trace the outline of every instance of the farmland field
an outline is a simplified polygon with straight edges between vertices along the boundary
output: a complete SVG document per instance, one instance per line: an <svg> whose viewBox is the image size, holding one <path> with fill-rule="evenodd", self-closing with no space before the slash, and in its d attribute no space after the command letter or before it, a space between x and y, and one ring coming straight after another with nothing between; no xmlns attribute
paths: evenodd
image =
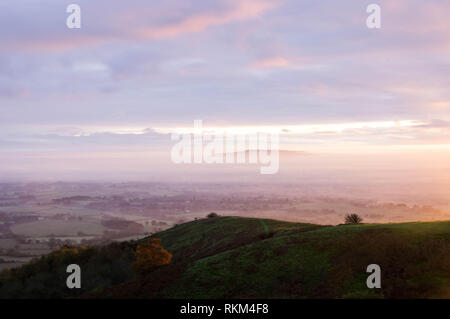
<svg viewBox="0 0 450 319"><path fill-rule="evenodd" d="M95 235L101 235L106 228L100 224L99 220L90 219L92 220L80 221L45 220L21 224L11 227L12 232L18 235L33 237L44 237L53 234L56 236L76 236L78 232L83 232L84 234Z"/></svg>

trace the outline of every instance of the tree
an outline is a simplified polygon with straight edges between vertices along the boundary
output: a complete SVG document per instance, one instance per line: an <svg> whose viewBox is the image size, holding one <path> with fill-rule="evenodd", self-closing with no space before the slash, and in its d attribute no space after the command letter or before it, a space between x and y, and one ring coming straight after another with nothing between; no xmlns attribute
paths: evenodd
<svg viewBox="0 0 450 319"><path fill-rule="evenodd" d="M347 214L345 217L345 223L348 224L357 224L361 223L363 219L357 214L353 213L354 214Z"/></svg>
<svg viewBox="0 0 450 319"><path fill-rule="evenodd" d="M146 242L138 245L136 249L136 260L133 264L133 268L138 274L142 275L152 271L157 268L168 264L171 262L172 256L168 251L161 246L161 240L157 238L151 238Z"/></svg>
<svg viewBox="0 0 450 319"><path fill-rule="evenodd" d="M214 218L219 216L217 213L213 212L212 212L208 214L207 217L208 218Z"/></svg>

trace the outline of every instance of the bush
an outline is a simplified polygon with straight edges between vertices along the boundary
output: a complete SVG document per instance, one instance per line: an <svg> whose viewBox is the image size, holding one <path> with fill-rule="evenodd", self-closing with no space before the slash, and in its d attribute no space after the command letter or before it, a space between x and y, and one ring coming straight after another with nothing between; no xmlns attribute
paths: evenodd
<svg viewBox="0 0 450 319"><path fill-rule="evenodd" d="M357 224L361 223L363 219L357 214L347 214L345 218L345 223L348 224Z"/></svg>
<svg viewBox="0 0 450 319"><path fill-rule="evenodd" d="M141 244L137 246L136 251L136 260L133 265L133 269L139 274L145 274L152 271L157 268L171 263L172 255L160 245L161 240L156 238L151 238L145 243Z"/></svg>
<svg viewBox="0 0 450 319"><path fill-rule="evenodd" d="M219 215L217 214L218 213L212 212L208 214L207 217L208 218L212 218L219 217Z"/></svg>

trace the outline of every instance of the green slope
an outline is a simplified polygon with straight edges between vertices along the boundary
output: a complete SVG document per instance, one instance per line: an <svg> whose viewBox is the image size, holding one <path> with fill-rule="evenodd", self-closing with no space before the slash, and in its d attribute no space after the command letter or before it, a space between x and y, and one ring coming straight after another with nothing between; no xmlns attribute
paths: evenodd
<svg viewBox="0 0 450 319"><path fill-rule="evenodd" d="M324 226L284 222L272 220L231 217L224 217L189 222L154 236L162 239L162 245L174 255L173 263L137 283L132 282L115 289L107 291L106 295L120 297L124 296L170 298L392 298L447 297L450 285L450 222L410 223L396 224ZM382 289L371 290L366 287L366 266L375 263L382 267Z"/></svg>
<svg viewBox="0 0 450 319"><path fill-rule="evenodd" d="M96 252L83 253L66 257L65 262L81 263L82 269L92 277L81 292L74 293L63 290L52 296L67 297L82 293L84 298L450 298L450 222L325 226L260 219L233 217L219 217L188 222L153 236L162 239L162 246L174 255L171 264L137 279L129 273L132 259L131 253L138 243L132 242L105 248ZM43 277L42 264L37 265L30 270L18 272L22 275L14 277L0 283L0 297L5 289L17 284L18 279L23 283L22 292L27 287L27 283ZM370 264L380 264L382 271L382 289L372 289L366 288L366 267ZM46 277L62 269L55 267L46 270ZM47 278L44 285L47 289L55 283ZM105 269L106 274L100 273L97 269ZM41 263L48 264L45 257Z"/></svg>

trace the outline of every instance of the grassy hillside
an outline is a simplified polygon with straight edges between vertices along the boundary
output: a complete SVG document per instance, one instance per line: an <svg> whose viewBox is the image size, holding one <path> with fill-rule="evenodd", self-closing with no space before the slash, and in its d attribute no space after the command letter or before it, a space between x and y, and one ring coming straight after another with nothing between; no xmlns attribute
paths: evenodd
<svg viewBox="0 0 450 319"><path fill-rule="evenodd" d="M133 276L129 270L132 259L130 252L138 243L124 243L116 248L123 269L127 269L126 273L121 272L109 282L102 282L98 285L85 287L81 292L69 292L91 298L393 298L450 298L450 222L407 223L397 224L322 226L309 224L291 223L272 220L234 217L218 217L185 223L153 236L162 239L162 246L173 254L172 263L142 277ZM366 287L366 266L374 263L380 265L382 270L382 289L371 290ZM71 262L79 260L84 271L92 274L93 260L70 255ZM0 282L0 294L18 280L10 277L7 281ZM19 278L22 283L42 274L32 272ZM104 247L102 256L110 255ZM106 262L104 266L106 272L111 271ZM62 296L70 296L66 289Z"/></svg>

